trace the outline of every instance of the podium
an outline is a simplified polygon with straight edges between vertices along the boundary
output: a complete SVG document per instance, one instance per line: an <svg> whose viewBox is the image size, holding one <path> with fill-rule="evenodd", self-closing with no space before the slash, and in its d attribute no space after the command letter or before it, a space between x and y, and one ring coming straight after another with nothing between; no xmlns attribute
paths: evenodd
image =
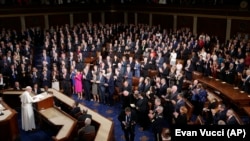
<svg viewBox="0 0 250 141"><path fill-rule="evenodd" d="M33 96L34 102L34 108L38 111L49 108L54 106L54 102L53 95L46 93L48 92L43 92L43 93Z"/></svg>

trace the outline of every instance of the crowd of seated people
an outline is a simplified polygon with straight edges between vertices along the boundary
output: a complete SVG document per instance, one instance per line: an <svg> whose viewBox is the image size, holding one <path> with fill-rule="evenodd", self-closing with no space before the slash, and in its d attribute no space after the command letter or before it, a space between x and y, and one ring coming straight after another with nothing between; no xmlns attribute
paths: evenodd
<svg viewBox="0 0 250 141"><path fill-rule="evenodd" d="M223 46L219 39L203 33L198 36L193 35L189 28L181 28L175 31L163 29L161 26L150 26L142 24L135 25L131 24L127 25L123 24L100 24L80 23L71 27L67 25L52 27L44 31L39 28L30 28L21 32L7 29L2 29L1 33L0 58L1 73L6 81L6 88L13 88L17 82L21 83L19 87L39 85L37 87L46 89L53 87L59 90L66 95L71 96L76 96L80 100L95 100L95 102L112 106L114 103L113 95L118 94L123 108L130 107L132 103L140 118L145 117L139 124L143 129L148 130L148 125L157 126L155 135L159 134L165 123L160 124L167 121L169 125L177 123L180 124L186 124L191 118L192 114L201 115L206 99L206 91L201 84L194 83L190 88L185 85L193 82L192 71L197 71L201 73L205 76L212 76L237 86L241 89L250 94L249 90L250 78L249 62L250 42L244 38L235 37L230 40ZM140 84L134 84L134 78L138 78ZM58 88L51 84L58 81L59 85ZM184 99L186 104L178 103ZM190 103L195 107L190 109ZM39 49L43 51L38 52Z"/></svg>

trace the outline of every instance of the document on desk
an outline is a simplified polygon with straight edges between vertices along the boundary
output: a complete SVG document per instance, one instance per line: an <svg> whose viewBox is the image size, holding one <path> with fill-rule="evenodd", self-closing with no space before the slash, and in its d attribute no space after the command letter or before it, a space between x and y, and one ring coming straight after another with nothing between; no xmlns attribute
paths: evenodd
<svg viewBox="0 0 250 141"><path fill-rule="evenodd" d="M36 102L37 102L48 97L49 95L48 96L47 92L43 92L43 93L33 96L33 101Z"/></svg>

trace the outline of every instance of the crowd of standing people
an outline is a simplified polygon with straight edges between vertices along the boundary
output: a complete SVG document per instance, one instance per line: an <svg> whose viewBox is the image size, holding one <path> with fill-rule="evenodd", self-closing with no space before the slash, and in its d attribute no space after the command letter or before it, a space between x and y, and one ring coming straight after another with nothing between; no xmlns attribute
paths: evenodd
<svg viewBox="0 0 250 141"><path fill-rule="evenodd" d="M195 36L189 28L182 28L175 30L164 29L160 25L156 26L150 26L142 24L135 25L131 24L127 25L118 23L116 24L100 24L80 23L71 27L67 25L58 26L43 30L39 28L29 28L20 32L15 30L5 29L1 29L0 44L0 60L1 76L4 76L6 87L15 87L15 82L22 82L20 87L31 86L37 86L46 90L51 87L57 89L65 94L69 96L76 95L79 100L85 99L112 106L114 103L113 94L118 94L122 103L122 108L130 113L131 104L140 119L137 123L147 131L149 124L153 126L157 138L163 125L170 124L187 124L188 120L187 114L188 110L182 98L186 98L194 102L195 107L194 114L200 115L206 99L206 93L201 83L191 89L193 83L192 72L197 71L201 73L205 76L212 76L219 79L236 86L250 94L250 53L250 43L247 36L235 36L225 43L222 43L216 36L212 37L205 33ZM133 78L137 78L139 82L136 87L133 83ZM149 70L154 70L157 74L152 76ZM184 87L184 84L190 84L190 87ZM186 96L191 93L191 97ZM194 95L199 92L199 96ZM171 122L173 118L175 122Z"/></svg>

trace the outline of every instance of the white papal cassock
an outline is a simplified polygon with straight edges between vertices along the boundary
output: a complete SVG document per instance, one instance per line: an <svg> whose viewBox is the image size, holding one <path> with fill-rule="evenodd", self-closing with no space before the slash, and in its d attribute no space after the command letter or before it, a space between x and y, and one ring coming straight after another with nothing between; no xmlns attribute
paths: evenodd
<svg viewBox="0 0 250 141"><path fill-rule="evenodd" d="M32 105L33 101L33 99L30 95L28 91L24 91L26 92L23 92L21 96L20 95L22 105L21 106L22 125L22 129L26 131L31 130L36 128L35 124L35 120L34 113Z"/></svg>

